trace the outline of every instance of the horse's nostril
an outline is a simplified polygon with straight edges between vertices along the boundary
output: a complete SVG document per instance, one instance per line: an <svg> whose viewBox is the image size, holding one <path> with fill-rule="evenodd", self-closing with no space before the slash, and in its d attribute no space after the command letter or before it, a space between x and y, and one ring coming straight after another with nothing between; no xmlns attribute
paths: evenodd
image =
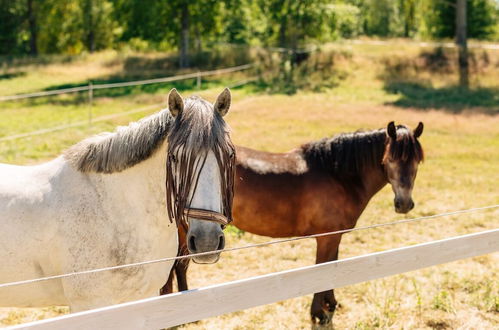
<svg viewBox="0 0 499 330"><path fill-rule="evenodd" d="M410 203L410 209L412 210L414 208L415 204L412 200Z"/></svg>
<svg viewBox="0 0 499 330"><path fill-rule="evenodd" d="M217 249L218 250L222 250L224 248L225 244L224 234L223 236L222 234L219 238L219 243Z"/></svg>
<svg viewBox="0 0 499 330"><path fill-rule="evenodd" d="M400 202L397 198L394 202L395 208L398 208L396 209L400 208Z"/></svg>
<svg viewBox="0 0 499 330"><path fill-rule="evenodd" d="M197 250L196 251L195 236L193 235L191 235L189 239L189 248L192 252L196 252Z"/></svg>

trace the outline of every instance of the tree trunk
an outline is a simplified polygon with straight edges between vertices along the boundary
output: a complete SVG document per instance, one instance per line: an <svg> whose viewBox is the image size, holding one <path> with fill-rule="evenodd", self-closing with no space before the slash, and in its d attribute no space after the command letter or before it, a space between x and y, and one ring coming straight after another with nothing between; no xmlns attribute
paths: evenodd
<svg viewBox="0 0 499 330"><path fill-rule="evenodd" d="M285 48L287 48L288 44L287 43L287 19L286 15L282 15L284 16L281 19L281 23L279 29L279 46Z"/></svg>
<svg viewBox="0 0 499 330"><path fill-rule="evenodd" d="M282 1L282 6L280 15L279 36L279 46L285 48L289 47L288 46L288 35L287 31L288 27L288 21L289 5L286 1Z"/></svg>
<svg viewBox="0 0 499 330"><path fill-rule="evenodd" d="M199 28L199 27L196 23L195 28L195 45L196 51L199 55L201 53L202 49L202 43L201 34Z"/></svg>
<svg viewBox="0 0 499 330"><path fill-rule="evenodd" d="M469 88L469 69L468 62L467 39L467 15L466 0L457 0L456 7L456 42L458 49L459 54L458 58L459 72L459 82L461 87L465 88Z"/></svg>
<svg viewBox="0 0 499 330"><path fill-rule="evenodd" d="M95 51L95 32L94 28L93 11L93 0L87 0L86 12L87 18L87 47L91 54Z"/></svg>
<svg viewBox="0 0 499 330"><path fill-rule="evenodd" d="M33 0L27 0L28 13L28 17L30 36L29 45L30 43L30 54L32 55L36 55L38 54L37 43L37 33L36 18L33 6Z"/></svg>
<svg viewBox="0 0 499 330"><path fill-rule="evenodd" d="M181 14L181 29L180 52L180 67L185 68L189 66L189 49L188 51L189 43L189 15L188 0L182 1Z"/></svg>

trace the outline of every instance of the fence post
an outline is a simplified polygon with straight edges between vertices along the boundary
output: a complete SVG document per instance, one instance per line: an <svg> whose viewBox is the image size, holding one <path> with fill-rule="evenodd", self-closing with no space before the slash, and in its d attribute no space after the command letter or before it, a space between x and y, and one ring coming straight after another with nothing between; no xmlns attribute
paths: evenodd
<svg viewBox="0 0 499 330"><path fill-rule="evenodd" d="M197 81L197 89L200 90L201 88L201 78L200 73L198 70L196 79Z"/></svg>
<svg viewBox="0 0 499 330"><path fill-rule="evenodd" d="M88 104L89 102L88 111L88 124L91 125L92 121L92 114L93 96L93 85L91 81L90 80L88 87Z"/></svg>

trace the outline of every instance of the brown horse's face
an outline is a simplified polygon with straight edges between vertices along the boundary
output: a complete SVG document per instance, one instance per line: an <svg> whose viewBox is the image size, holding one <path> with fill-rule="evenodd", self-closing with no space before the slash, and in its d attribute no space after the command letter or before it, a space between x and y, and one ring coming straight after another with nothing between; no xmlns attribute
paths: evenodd
<svg viewBox="0 0 499 330"><path fill-rule="evenodd" d="M412 192L419 164L423 159L423 151L417 139L422 133L423 129L423 124L419 123L418 127L412 133L405 127L395 127L394 122L389 122L387 129L387 141L383 163L388 181L391 185L395 195L394 204L396 213L407 213L414 208L414 202L412 198Z"/></svg>
<svg viewBox="0 0 499 330"><path fill-rule="evenodd" d="M407 213L414 208L414 203L412 197L412 192L417 172L418 163L414 161L409 162L393 161L387 161L385 164L386 173L395 195L394 203L395 211L398 213Z"/></svg>

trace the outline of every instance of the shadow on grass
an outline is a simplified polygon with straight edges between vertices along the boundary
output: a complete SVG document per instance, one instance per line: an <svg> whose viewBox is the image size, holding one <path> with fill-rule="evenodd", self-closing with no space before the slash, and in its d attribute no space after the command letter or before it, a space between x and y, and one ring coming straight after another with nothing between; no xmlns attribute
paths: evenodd
<svg viewBox="0 0 499 330"><path fill-rule="evenodd" d="M40 55L36 56L28 55L0 55L0 67L7 67L11 69L15 68L19 68L31 65L40 66L55 64L64 64L71 63L75 61L79 60L85 57L85 55Z"/></svg>
<svg viewBox="0 0 499 330"><path fill-rule="evenodd" d="M23 71L19 72L9 73L0 74L0 80L9 79L11 79L24 76L26 75L26 72L22 72Z"/></svg>
<svg viewBox="0 0 499 330"><path fill-rule="evenodd" d="M401 95L398 100L390 103L397 106L424 109L438 109L453 113L459 113L464 110L468 110L492 115L499 114L499 88L477 88L465 89L458 86L452 86L440 88L436 88L420 82L400 81L390 81L385 83L384 89L390 93Z"/></svg>
<svg viewBox="0 0 499 330"><path fill-rule="evenodd" d="M398 100L389 104L404 107L418 108L423 110L428 109L437 109L452 113L459 113L463 111L469 111L490 114L499 114L499 87L479 87L467 89L451 85L451 82L455 81L458 72L456 51L452 49L436 48L432 50L425 50L416 56L404 57L387 57L383 59L384 70L378 77L384 81L384 90L390 93L399 95ZM477 77L496 74L495 68L488 52L473 51L469 53L470 77ZM436 89L432 84L432 78L438 76L440 80L449 82L447 86Z"/></svg>
<svg viewBox="0 0 499 330"><path fill-rule="evenodd" d="M337 50L323 50L317 49L307 53L283 53L278 56L272 53L261 53L259 59L259 65L256 70L260 79L252 85L252 90L258 93L279 94L292 95L303 90L315 92L322 92L326 90L336 88L340 84L342 80L346 79L349 73L338 65L337 62L351 57L350 53L335 51Z"/></svg>

